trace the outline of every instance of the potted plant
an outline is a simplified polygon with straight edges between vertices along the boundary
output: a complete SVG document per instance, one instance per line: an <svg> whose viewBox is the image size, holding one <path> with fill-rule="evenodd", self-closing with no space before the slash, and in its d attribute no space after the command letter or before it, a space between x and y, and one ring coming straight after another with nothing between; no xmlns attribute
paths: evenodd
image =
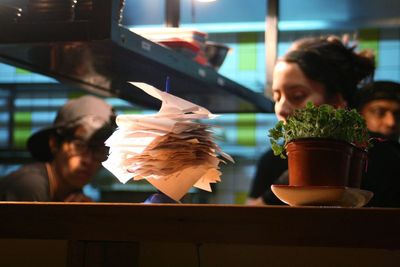
<svg viewBox="0 0 400 267"><path fill-rule="evenodd" d="M293 114L287 118L286 122L280 121L274 128L270 129L269 133L272 149L276 155L286 158L285 153L288 157L289 175L289 184L295 186L344 186L359 187L362 171L366 157L366 151L370 145L368 132L364 120L356 110L350 110L341 108L337 109L325 104L317 107L310 102L302 109L295 110Z"/></svg>

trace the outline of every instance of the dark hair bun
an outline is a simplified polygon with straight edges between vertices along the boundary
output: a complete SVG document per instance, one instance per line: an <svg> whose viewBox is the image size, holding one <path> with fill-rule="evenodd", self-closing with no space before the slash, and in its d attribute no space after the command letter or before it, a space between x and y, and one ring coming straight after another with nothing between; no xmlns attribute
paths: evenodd
<svg viewBox="0 0 400 267"><path fill-rule="evenodd" d="M283 58L284 61L297 63L306 76L311 79L319 82L323 84L329 94L341 93L350 106L353 103L355 94L359 85L364 83L365 80L370 81L372 80L375 68L374 56L372 52L366 50L359 52L355 51L355 46L349 47L336 36L329 36L306 38L301 39L295 42Z"/></svg>

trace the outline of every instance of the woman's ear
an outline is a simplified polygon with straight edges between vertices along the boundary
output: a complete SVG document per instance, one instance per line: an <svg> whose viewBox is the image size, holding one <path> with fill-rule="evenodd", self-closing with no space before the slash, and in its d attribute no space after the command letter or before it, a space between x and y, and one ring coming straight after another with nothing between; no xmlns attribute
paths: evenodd
<svg viewBox="0 0 400 267"><path fill-rule="evenodd" d="M50 135L49 139L48 143L49 141L49 147L52 155L55 155L57 152L59 148L58 142L56 137L52 135Z"/></svg>

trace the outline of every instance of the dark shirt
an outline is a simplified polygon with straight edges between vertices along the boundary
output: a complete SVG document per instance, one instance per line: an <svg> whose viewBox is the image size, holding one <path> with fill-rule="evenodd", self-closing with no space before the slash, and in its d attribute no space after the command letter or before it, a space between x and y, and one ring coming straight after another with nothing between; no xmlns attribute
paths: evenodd
<svg viewBox="0 0 400 267"><path fill-rule="evenodd" d="M288 167L287 159L282 159L278 156L274 155L272 150L268 150L268 151L264 153L258 162L256 173L252 183L249 196L252 198L256 198L263 197L264 202L268 204L284 204L273 193L270 188L272 184L288 184L287 180L285 181L279 178L287 171Z"/></svg>
<svg viewBox="0 0 400 267"><path fill-rule="evenodd" d="M367 205L373 207L400 207L400 144L391 140L380 141L375 139L373 142L373 147L369 149L367 167L367 171L364 175L362 180L361 189L372 191L375 194Z"/></svg>
<svg viewBox="0 0 400 267"><path fill-rule="evenodd" d="M34 163L25 165L13 172L3 178L0 178L0 201L51 201L50 194L49 185L49 181L45 165L44 163Z"/></svg>

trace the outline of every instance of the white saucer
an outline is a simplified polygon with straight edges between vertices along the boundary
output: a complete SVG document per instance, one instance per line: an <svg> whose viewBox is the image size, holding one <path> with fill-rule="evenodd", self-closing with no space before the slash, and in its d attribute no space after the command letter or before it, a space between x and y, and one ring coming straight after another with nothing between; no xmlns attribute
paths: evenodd
<svg viewBox="0 0 400 267"><path fill-rule="evenodd" d="M283 202L291 206L329 206L352 207L361 207L367 204L374 194L369 191L353 188L337 186L300 186L278 185L272 185L271 188L274 194Z"/></svg>

